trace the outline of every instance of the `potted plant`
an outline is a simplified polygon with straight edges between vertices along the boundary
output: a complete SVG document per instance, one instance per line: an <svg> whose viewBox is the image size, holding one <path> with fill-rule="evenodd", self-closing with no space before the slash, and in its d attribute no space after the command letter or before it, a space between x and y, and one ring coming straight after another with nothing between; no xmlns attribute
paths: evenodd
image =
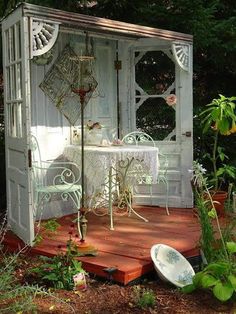
<svg viewBox="0 0 236 314"><path fill-rule="evenodd" d="M212 100L212 102L205 106L208 107L200 113L200 117L202 117L203 133L208 133L212 135L213 139L211 154L207 154L212 166L212 171L209 180L212 186L211 192L213 197L214 201L216 201L216 208L221 216L224 205L224 200L227 199L227 191L228 183L232 180L236 180L236 167L225 163L228 157L225 153L224 148L219 145L219 136L229 136L236 132L236 97L226 97L220 94L218 98ZM224 189L222 192L222 185L224 185Z"/></svg>

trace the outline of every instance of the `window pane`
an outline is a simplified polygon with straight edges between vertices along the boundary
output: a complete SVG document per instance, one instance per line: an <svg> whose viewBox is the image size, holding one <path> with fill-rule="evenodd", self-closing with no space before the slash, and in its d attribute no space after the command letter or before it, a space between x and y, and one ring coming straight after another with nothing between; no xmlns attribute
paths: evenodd
<svg viewBox="0 0 236 314"><path fill-rule="evenodd" d="M15 35L16 51L16 56L17 60L21 58L21 32L20 23L17 23L15 26Z"/></svg>
<svg viewBox="0 0 236 314"><path fill-rule="evenodd" d="M16 69L15 65L12 65L11 68L12 72L11 70L11 87L10 87L11 89L12 99L16 99Z"/></svg>
<svg viewBox="0 0 236 314"><path fill-rule="evenodd" d="M5 50L6 48L5 54L6 52L6 63L9 64L10 60L10 52L9 43L10 39L9 35L9 31L8 29L5 33L5 38L6 46Z"/></svg>
<svg viewBox="0 0 236 314"><path fill-rule="evenodd" d="M175 131L176 124L175 107L168 106L164 98L168 94L175 92L175 65L168 53L166 54L162 51L151 51L147 52L136 52L135 56L138 61L135 67L136 92L135 97L137 109L136 114L136 127L152 136L154 140L176 140Z"/></svg>
<svg viewBox="0 0 236 314"><path fill-rule="evenodd" d="M16 112L17 120L17 131L16 136L20 138L21 136L22 138L22 104L20 103L18 103L16 107L17 113Z"/></svg>
<svg viewBox="0 0 236 314"><path fill-rule="evenodd" d="M160 51L151 51L144 54L135 67L135 72L136 82L142 90L146 93L150 95L159 95L164 93L167 89L170 86L174 83L175 79L175 64L164 52ZM137 51L136 58L139 54Z"/></svg>
<svg viewBox="0 0 236 314"><path fill-rule="evenodd" d="M8 132L9 136L16 137L22 137L23 132L22 129L22 104L20 103L11 103L13 104L9 104L7 108L8 108L8 113L7 111L8 119Z"/></svg>
<svg viewBox="0 0 236 314"><path fill-rule="evenodd" d="M163 98L148 98L138 109L136 113L136 125L138 129L147 133L152 136L154 140L164 140L175 128L175 109L167 105ZM171 140L175 140L174 136Z"/></svg>
<svg viewBox="0 0 236 314"><path fill-rule="evenodd" d="M22 86L21 71L21 63L17 63L19 64L16 64L16 70L17 68L16 75L16 95L17 99L21 99L22 97Z"/></svg>
<svg viewBox="0 0 236 314"><path fill-rule="evenodd" d="M10 43L9 41L10 47L10 60L11 62L15 61L15 48L14 50L15 43L14 45L15 31L14 26L10 28Z"/></svg>
<svg viewBox="0 0 236 314"><path fill-rule="evenodd" d="M10 104L9 107L9 123L8 128L9 128L8 132L10 136L15 137L16 135L16 125L15 108L15 104Z"/></svg>
<svg viewBox="0 0 236 314"><path fill-rule="evenodd" d="M6 68L6 99L8 102L11 98L11 93L10 89L11 85L10 81L11 83L10 74L10 67Z"/></svg>

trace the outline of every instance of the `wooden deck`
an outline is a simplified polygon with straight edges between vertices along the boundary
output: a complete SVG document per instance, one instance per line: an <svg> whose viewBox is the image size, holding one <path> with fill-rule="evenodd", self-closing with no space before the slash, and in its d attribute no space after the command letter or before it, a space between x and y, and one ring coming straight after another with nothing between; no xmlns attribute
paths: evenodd
<svg viewBox="0 0 236 314"><path fill-rule="evenodd" d="M147 223L133 216L129 217L125 216L119 217L115 217L115 231L109 230L109 216L98 217L91 213L87 214L88 224L88 228L86 242L93 246L97 249L97 256L85 256L77 258L83 262L83 268L90 273L106 278L110 278L107 270L113 268L112 279L125 285L134 280L150 272L154 269L150 256L150 249L154 244L163 243L171 246L179 251L187 258L191 258L199 255L198 244L200 233L200 226L196 217L192 209L170 209L170 216L167 216L164 208L154 207L143 207L139 206L135 209L149 220ZM61 225L56 233L51 237L47 237L38 245L30 249L30 254L37 254L51 256L58 252L58 245L65 247L66 242L69 238L70 227L75 216L69 215L57 220ZM3 242L12 250L17 249L24 244L13 233L9 232Z"/></svg>

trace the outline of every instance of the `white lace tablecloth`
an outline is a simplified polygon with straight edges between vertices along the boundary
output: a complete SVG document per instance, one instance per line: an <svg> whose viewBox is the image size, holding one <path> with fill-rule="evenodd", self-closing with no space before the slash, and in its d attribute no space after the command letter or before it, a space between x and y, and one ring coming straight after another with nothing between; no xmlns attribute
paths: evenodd
<svg viewBox="0 0 236 314"><path fill-rule="evenodd" d="M84 171L87 183L87 187L90 186L89 189L90 190L92 186L93 191L99 188L103 183L108 174L110 167L115 167L118 161L134 158L144 163L146 171L154 178L154 183L158 173L158 148L156 147L144 146L124 145L122 146L111 146L107 147L89 146L84 146ZM65 147L63 154L69 161L73 161L79 165L81 165L81 146L74 145L70 145Z"/></svg>

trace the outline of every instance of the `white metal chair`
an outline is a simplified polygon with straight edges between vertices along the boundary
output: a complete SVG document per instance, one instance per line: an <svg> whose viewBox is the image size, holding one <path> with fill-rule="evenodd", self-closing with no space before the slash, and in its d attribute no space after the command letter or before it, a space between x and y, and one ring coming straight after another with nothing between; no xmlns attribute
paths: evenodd
<svg viewBox="0 0 236 314"><path fill-rule="evenodd" d="M169 191L169 185L167 176L168 162L167 156L159 152L158 154L159 158L158 177L156 178L157 184L162 183L165 185L166 191L166 195L165 206L167 215L169 215L168 203ZM126 144L133 145L150 145L155 147L156 146L154 141L152 137L148 134L144 132L138 131L134 131L130 133L129 133L123 137L122 142ZM147 175L139 177L139 183L148 185L150 187L150 191L151 197L152 199L152 193L153 177L150 175Z"/></svg>
<svg viewBox="0 0 236 314"><path fill-rule="evenodd" d="M146 133L139 131L134 131L132 132L127 134L123 137L122 142L126 144L133 145L148 145L155 146L155 143L151 136Z"/></svg>
<svg viewBox="0 0 236 314"><path fill-rule="evenodd" d="M31 142L30 146L31 150L32 166L32 179L34 187L34 216L36 217L37 210L42 216L42 212L45 202L48 203L51 199L54 194L58 196L64 201L68 201L70 198L78 211L77 225L78 223L78 231L81 237L80 226L80 203L82 191L81 185L79 183L81 175L80 169L76 163L64 161L42 161L39 146L37 139L34 135L31 135Z"/></svg>

